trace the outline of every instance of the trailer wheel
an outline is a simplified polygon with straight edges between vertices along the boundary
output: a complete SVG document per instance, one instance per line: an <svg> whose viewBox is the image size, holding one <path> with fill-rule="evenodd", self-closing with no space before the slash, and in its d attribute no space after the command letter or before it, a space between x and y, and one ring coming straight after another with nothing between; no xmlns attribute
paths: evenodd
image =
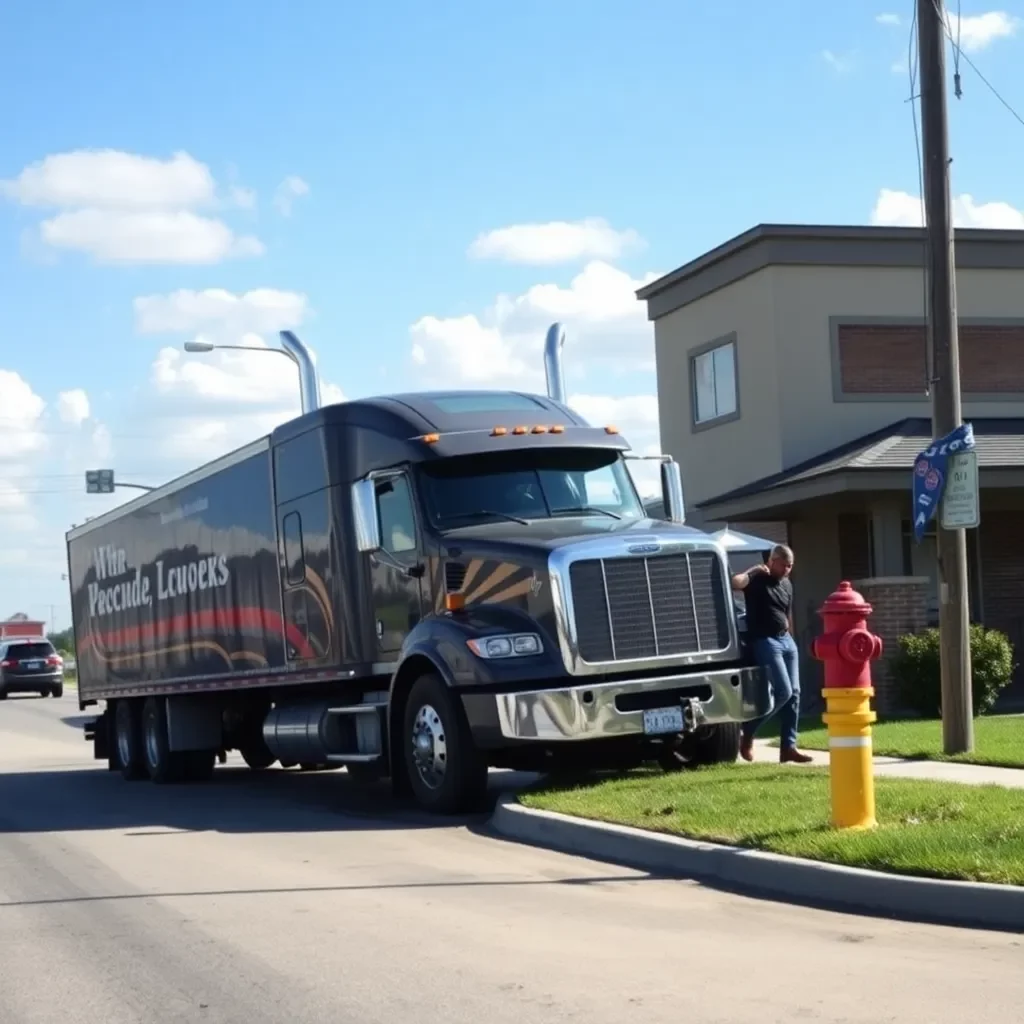
<svg viewBox="0 0 1024 1024"><path fill-rule="evenodd" d="M128 781L136 781L146 776L141 737L141 725L137 700L131 699L117 700L114 715L114 748L111 752L124 779Z"/></svg>
<svg viewBox="0 0 1024 1024"><path fill-rule="evenodd" d="M185 775L184 759L170 750L169 744L165 701L159 698L150 697L145 700L142 712L142 726L143 744L146 768L152 782L163 784L178 781Z"/></svg>
<svg viewBox="0 0 1024 1024"><path fill-rule="evenodd" d="M475 810L486 793L487 765L476 749L469 729L457 700L438 675L428 672L414 683L405 706L403 740L406 767L416 801L426 810L440 814L454 814Z"/></svg>

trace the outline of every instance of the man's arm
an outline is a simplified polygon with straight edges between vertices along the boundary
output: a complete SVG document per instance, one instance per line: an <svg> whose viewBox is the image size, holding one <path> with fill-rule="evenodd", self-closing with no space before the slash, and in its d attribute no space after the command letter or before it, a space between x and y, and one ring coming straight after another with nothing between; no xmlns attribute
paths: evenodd
<svg viewBox="0 0 1024 1024"><path fill-rule="evenodd" d="M754 576L768 572L768 567L762 563L754 566L744 572L735 575L731 577L731 585L734 590L739 591L745 590Z"/></svg>

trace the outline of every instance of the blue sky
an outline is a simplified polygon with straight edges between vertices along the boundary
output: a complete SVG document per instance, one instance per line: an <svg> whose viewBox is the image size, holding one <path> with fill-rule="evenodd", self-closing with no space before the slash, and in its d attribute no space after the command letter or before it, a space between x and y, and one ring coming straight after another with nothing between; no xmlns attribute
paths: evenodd
<svg viewBox="0 0 1024 1024"><path fill-rule="evenodd" d="M68 624L62 536L69 524L110 506L81 493L84 468L113 465L123 478L154 484L257 435L294 413L298 393L287 363L268 355L185 357L180 347L188 338L274 343L277 328L292 327L315 349L329 398L440 384L542 387L540 345L548 322L566 321L568 389L584 415L617 421L637 449L658 445L652 333L632 289L761 221L905 223L916 215L917 173L906 67L912 3L652 2L637 7L609 0L521 0L514 4L398 1L385 5L184 0L174 5L10 1L0 9L5 56L0 71L0 294L0 616L19 610ZM954 187L961 223L1022 226L1024 130L965 65L963 100L950 102ZM1009 101L1024 110L1024 1L964 6L961 46Z"/></svg>

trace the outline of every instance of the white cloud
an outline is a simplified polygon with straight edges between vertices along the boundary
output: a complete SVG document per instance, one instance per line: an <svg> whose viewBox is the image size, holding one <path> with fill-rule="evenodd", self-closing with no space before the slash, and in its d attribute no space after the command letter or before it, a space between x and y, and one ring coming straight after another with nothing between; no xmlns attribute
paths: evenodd
<svg viewBox="0 0 1024 1024"><path fill-rule="evenodd" d="M253 209L256 205L257 199L257 195L255 190L246 186L231 185L228 189L228 204L243 209Z"/></svg>
<svg viewBox="0 0 1024 1024"><path fill-rule="evenodd" d="M141 296L134 301L137 333L146 335L169 334L217 345L241 345L266 351L215 350L204 354L187 354L179 347L161 347L151 368L150 387L145 399L148 414L161 438L156 455L198 464L266 433L300 412L298 375L294 364L264 337L279 330L299 328L308 314L308 298L299 293L264 288L238 294L215 288L202 291L180 290L169 294ZM345 400L340 387L321 381L321 400L326 404Z"/></svg>
<svg viewBox="0 0 1024 1024"><path fill-rule="evenodd" d="M970 194L965 193L953 199L953 218L955 227L1024 230L1024 213L1006 202L996 201L978 204ZM921 198L902 191L882 188L879 193L871 215L871 223L875 225L921 227L924 223Z"/></svg>
<svg viewBox="0 0 1024 1024"><path fill-rule="evenodd" d="M57 403L58 415L62 421L77 427L90 417L89 399L86 392L82 389L73 389L59 393Z"/></svg>
<svg viewBox="0 0 1024 1024"><path fill-rule="evenodd" d="M894 13L883 13L876 15L875 20L878 24L889 26L899 26L902 24L900 16Z"/></svg>
<svg viewBox="0 0 1024 1024"><path fill-rule="evenodd" d="M845 74L853 69L854 63L852 56L838 54L831 50L826 49L821 52L822 59L836 72L840 74Z"/></svg>
<svg viewBox="0 0 1024 1024"><path fill-rule="evenodd" d="M0 463L23 459L44 451L46 447L46 437L43 431L43 418L46 403L20 374L11 370L0 369L0 442Z"/></svg>
<svg viewBox="0 0 1024 1024"><path fill-rule="evenodd" d="M110 149L73 151L49 156L25 168L15 179L0 182L0 195L29 207L54 207L58 211L38 224L38 240L51 251L75 251L89 255L98 263L129 264L211 265L232 258L260 256L265 246L254 236L239 236L225 221L196 211L218 205L215 180L208 167L182 151L165 160ZM233 184L228 190L227 206L251 207L255 202L255 192Z"/></svg>
<svg viewBox="0 0 1024 1024"><path fill-rule="evenodd" d="M0 191L23 205L67 208L90 207L120 209L186 208L212 202L216 185L209 169L186 153L180 152L165 160L107 149L103 150L81 150L51 155L25 168L15 180L0 182Z"/></svg>
<svg viewBox="0 0 1024 1024"><path fill-rule="evenodd" d="M992 11L977 15L968 15L958 18L955 13L947 11L947 22L951 37L967 52L977 52L986 48L999 39L1005 39L1017 35L1022 20L1003 11Z"/></svg>
<svg viewBox="0 0 1024 1024"><path fill-rule="evenodd" d="M85 209L61 214L41 223L41 237L50 247L79 251L90 255L99 263L166 264L210 265L234 257L259 256L265 251L262 243L253 236L239 237L222 221L200 216L188 210L135 212L94 209Z"/></svg>
<svg viewBox="0 0 1024 1024"><path fill-rule="evenodd" d="M212 288L199 291L183 289L169 294L142 296L134 300L136 330L142 334L198 332L212 329L230 334L261 333L294 328L301 324L307 312L308 298L300 293L263 288L237 294L221 289Z"/></svg>
<svg viewBox="0 0 1024 1024"><path fill-rule="evenodd" d="M291 214L294 201L309 194L310 189L308 183L298 175L288 175L279 185L275 193L274 203L279 212L285 217Z"/></svg>
<svg viewBox="0 0 1024 1024"><path fill-rule="evenodd" d="M564 287L556 284L537 284L518 296L501 295L481 317L472 314L448 318L425 315L411 326L411 355L421 377L439 385L456 378L474 386L503 386L503 382L515 381L517 386L543 388L542 352L545 333L554 320L564 323L567 333L565 356L567 371L577 379L585 374L585 365L604 364L612 369L654 371L653 330L647 320L645 307L635 296L636 289L658 277L654 273L638 279L603 261L592 261Z"/></svg>
<svg viewBox="0 0 1024 1024"><path fill-rule="evenodd" d="M514 225L489 231L478 236L469 247L469 255L476 259L493 259L511 263L535 265L554 265L590 259L614 260L628 251L642 246L643 242L638 233L632 229L616 230L603 218L589 218L576 222L559 221Z"/></svg>
<svg viewBox="0 0 1024 1024"><path fill-rule="evenodd" d="M410 327L411 355L419 387L498 387L544 393L543 347L546 330L554 320L565 325L564 367L569 404L594 425L616 424L638 454L652 454L658 450L659 434L654 375L653 328L647 320L645 306L635 298L635 290L661 275L653 273L637 279L605 262L592 261L566 285L537 284L518 296L501 295L486 312L446 318L434 315L421 317ZM645 373L651 393L603 394L606 384L623 372ZM645 495L657 492L657 465L633 463L630 468Z"/></svg>

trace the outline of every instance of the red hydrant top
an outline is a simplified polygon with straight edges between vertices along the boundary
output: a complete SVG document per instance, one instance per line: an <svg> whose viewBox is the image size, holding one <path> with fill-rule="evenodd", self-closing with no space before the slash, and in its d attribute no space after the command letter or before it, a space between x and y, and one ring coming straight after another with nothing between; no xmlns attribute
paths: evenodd
<svg viewBox="0 0 1024 1024"><path fill-rule="evenodd" d="M856 615L866 617L872 614L873 608L859 592L855 591L849 581L842 581L834 592L826 598L818 613L823 616L834 614Z"/></svg>
<svg viewBox="0 0 1024 1024"><path fill-rule="evenodd" d="M823 620L824 632L812 641L812 655L824 663L824 687L829 688L859 688L871 686L870 662L882 656L883 641L868 630L866 619L874 610L860 593L854 590L848 581L842 581L839 586L824 602L819 612Z"/></svg>

